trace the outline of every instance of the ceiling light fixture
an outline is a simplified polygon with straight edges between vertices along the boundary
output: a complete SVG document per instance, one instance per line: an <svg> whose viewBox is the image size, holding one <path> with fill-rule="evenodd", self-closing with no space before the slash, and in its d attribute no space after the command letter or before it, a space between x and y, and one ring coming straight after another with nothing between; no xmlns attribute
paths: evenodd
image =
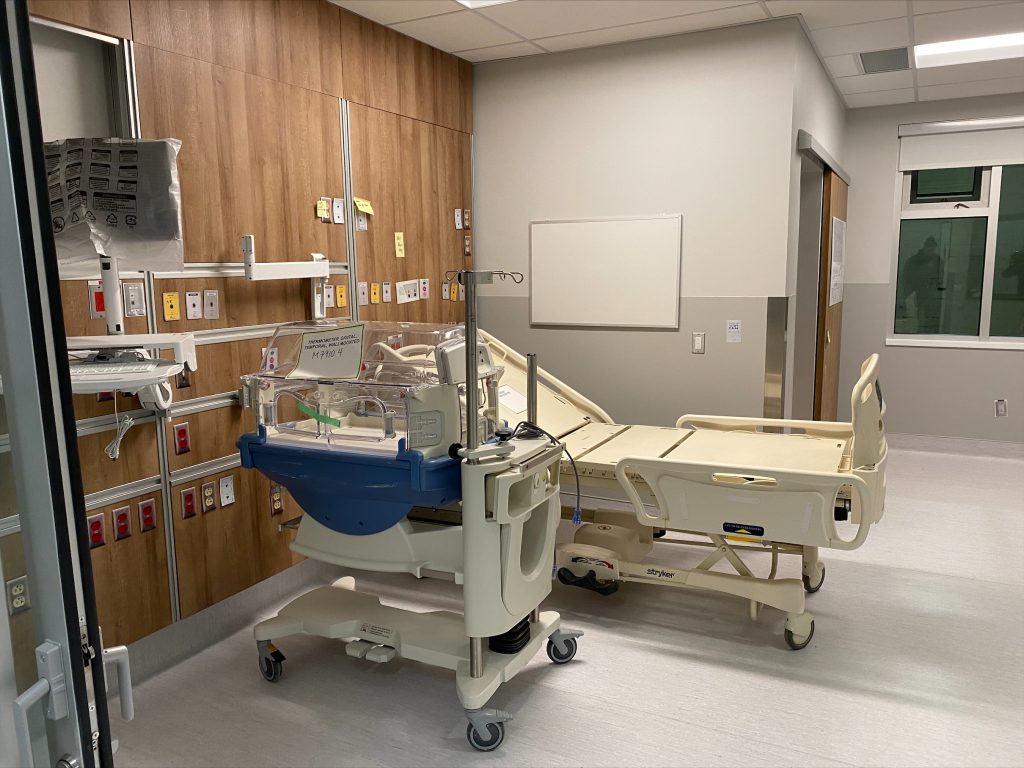
<svg viewBox="0 0 1024 768"><path fill-rule="evenodd" d="M1024 32L1014 33L917 45L914 48L916 67L922 68L953 65L1024 57Z"/></svg>
<svg viewBox="0 0 1024 768"><path fill-rule="evenodd" d="M495 5L505 4L516 0L455 0L459 3L469 9L477 9Z"/></svg>

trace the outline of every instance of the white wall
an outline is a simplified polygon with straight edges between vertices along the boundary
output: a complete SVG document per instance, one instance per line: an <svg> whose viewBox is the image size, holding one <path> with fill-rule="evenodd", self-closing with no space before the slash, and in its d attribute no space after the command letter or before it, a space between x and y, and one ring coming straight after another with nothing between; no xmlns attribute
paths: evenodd
<svg viewBox="0 0 1024 768"><path fill-rule="evenodd" d="M1024 442L1024 355L1021 351L885 347L886 323L892 311L889 301L890 266L893 253L894 213L899 142L897 133L899 124L1024 114L1024 94L1006 95L851 110L848 118L845 155L846 167L852 177L849 200L840 393L849 390L856 378L861 361L872 351L882 354L881 379L889 407L887 426L888 431ZM993 414L993 400L1000 397L1009 399L1009 417L996 419ZM849 413L849 405L840 398L840 418Z"/></svg>

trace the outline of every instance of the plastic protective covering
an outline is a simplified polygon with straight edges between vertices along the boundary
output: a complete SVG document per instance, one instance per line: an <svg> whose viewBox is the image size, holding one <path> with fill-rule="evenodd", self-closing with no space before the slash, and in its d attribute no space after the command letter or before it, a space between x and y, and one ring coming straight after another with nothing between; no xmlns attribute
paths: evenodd
<svg viewBox="0 0 1024 768"><path fill-rule="evenodd" d="M119 270L180 271L183 267L183 253L180 188L176 158L182 142L175 139L139 140L108 138L77 138L45 143L45 153L52 224L62 279L88 277L98 273L100 255L117 258Z"/></svg>

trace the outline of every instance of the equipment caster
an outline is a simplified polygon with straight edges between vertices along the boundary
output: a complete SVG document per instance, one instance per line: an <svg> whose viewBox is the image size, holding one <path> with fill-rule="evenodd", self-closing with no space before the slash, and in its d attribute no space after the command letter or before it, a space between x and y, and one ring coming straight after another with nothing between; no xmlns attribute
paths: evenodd
<svg viewBox="0 0 1024 768"><path fill-rule="evenodd" d="M260 657L259 662L260 670L264 678L269 682L278 682L282 676L283 670L283 663L274 659L264 657Z"/></svg>
<svg viewBox="0 0 1024 768"><path fill-rule="evenodd" d="M475 749L482 752L489 752L498 748L504 740L505 734L505 727L503 722L489 722L484 725L487 734L481 734L477 729L472 722L467 724L467 739L470 745Z"/></svg>
<svg viewBox="0 0 1024 768"><path fill-rule="evenodd" d="M815 585L811 585L810 577L806 574L802 574L802 580L805 591L809 594L813 594L820 590L825 580L825 568L822 564L820 577Z"/></svg>
<svg viewBox="0 0 1024 768"><path fill-rule="evenodd" d="M809 628L806 634L800 633L796 633L788 627L784 630L784 637L787 644L792 650L799 650L805 648L809 643L813 637L815 627L813 619L809 622ZM787 626L791 622L787 620Z"/></svg>
<svg viewBox="0 0 1024 768"><path fill-rule="evenodd" d="M565 652L560 651L558 645L550 639L547 644L546 651L550 660L556 664L565 664L572 660L575 656L578 649L578 645L575 638L569 638L564 641L566 648Z"/></svg>

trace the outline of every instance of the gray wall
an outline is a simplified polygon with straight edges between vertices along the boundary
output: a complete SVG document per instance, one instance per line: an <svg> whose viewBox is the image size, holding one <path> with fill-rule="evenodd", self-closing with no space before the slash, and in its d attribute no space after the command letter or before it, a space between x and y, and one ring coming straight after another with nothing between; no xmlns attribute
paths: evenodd
<svg viewBox="0 0 1024 768"><path fill-rule="evenodd" d="M851 110L848 114L846 153L847 169L852 177L849 205L840 392L848 392L858 375L861 362L872 352L880 352L882 388L888 402L887 429L892 432L1024 442L1024 352L1003 350L914 348L885 346L886 327L892 308L889 304L889 287L892 252L899 124L1024 114L1024 94L1013 95ZM998 397L1009 400L1009 418L995 418L992 402ZM840 397L840 418L849 418L849 402Z"/></svg>
<svg viewBox="0 0 1024 768"><path fill-rule="evenodd" d="M791 19L633 43L477 65L474 78L475 262L479 267L528 271L529 223L534 220L612 217L664 213L683 213L683 240L680 330L643 333L631 330L529 327L529 279L521 286L502 283L481 290L482 326L522 351L539 353L542 365L577 388L623 422L670 424L685 411L760 415L764 408L767 297L788 296L793 206L796 129L805 128L829 141L841 135L842 109L797 23ZM742 320L742 342L725 344L726 320ZM707 354L690 355L690 332L706 332ZM806 92L795 107L794 90L800 83ZM628 252L621 268L630 269Z"/></svg>

